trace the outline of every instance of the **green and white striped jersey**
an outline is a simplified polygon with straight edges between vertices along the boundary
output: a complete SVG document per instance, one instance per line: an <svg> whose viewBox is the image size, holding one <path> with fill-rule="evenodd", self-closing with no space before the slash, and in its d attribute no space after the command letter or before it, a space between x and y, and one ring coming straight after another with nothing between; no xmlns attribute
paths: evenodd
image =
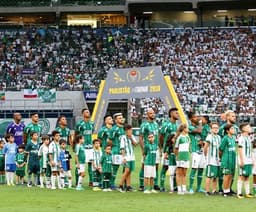
<svg viewBox="0 0 256 212"><path fill-rule="evenodd" d="M238 139L238 147L241 148L242 148L242 155L244 164L252 164L252 143L249 136L245 136L241 135ZM238 153L238 163L240 163L240 158Z"/></svg>
<svg viewBox="0 0 256 212"><path fill-rule="evenodd" d="M132 141L136 141L135 137L132 134L132 140L131 139L126 136L127 135L122 135L120 139L120 150L124 150L125 152L125 157L127 161L134 161L135 159L134 147L133 146Z"/></svg>
<svg viewBox="0 0 256 212"><path fill-rule="evenodd" d="M221 137L219 135L209 134L208 135L206 138L206 142L210 144L209 145L206 157L206 164L209 165L219 166L220 165L219 160L220 162L219 155L219 148L221 141Z"/></svg>
<svg viewBox="0 0 256 212"><path fill-rule="evenodd" d="M47 147L44 143L43 145L41 145L38 152L38 156L40 157L40 168L47 168L47 164L49 160L48 156L49 150L48 145Z"/></svg>
<svg viewBox="0 0 256 212"><path fill-rule="evenodd" d="M97 168L100 167L100 160L102 156L102 152L101 147L99 150L95 149L93 149L93 156L92 160L94 164ZM94 168L93 169L94 171Z"/></svg>
<svg viewBox="0 0 256 212"><path fill-rule="evenodd" d="M52 141L49 145L49 154L52 154L52 159L54 162L55 163L61 162L60 161L60 148L59 143Z"/></svg>

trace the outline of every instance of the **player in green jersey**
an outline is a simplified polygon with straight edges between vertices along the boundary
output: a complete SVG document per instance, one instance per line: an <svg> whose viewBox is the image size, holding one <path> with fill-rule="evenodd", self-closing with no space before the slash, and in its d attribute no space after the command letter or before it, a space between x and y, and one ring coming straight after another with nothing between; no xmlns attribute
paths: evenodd
<svg viewBox="0 0 256 212"><path fill-rule="evenodd" d="M155 113L153 109L151 108L149 108L147 112L147 121L143 122L140 127L140 130L139 141L141 148L143 156L144 154L144 147L148 142L148 134L151 132L155 133L154 134L154 142L158 147L159 143L159 127L155 120ZM160 156L159 149L157 150L156 159L156 176L154 179L154 189L156 190L160 190L159 186L158 185L158 165L160 161ZM140 174L140 186L139 190L142 191L144 191L144 181L143 183L144 175L144 163L142 159L142 164Z"/></svg>
<svg viewBox="0 0 256 212"><path fill-rule="evenodd" d="M115 186L115 181L118 170L120 165L121 165L122 161L120 150L120 140L121 136L125 134L124 128L123 127L124 121L122 113L117 113L113 115L115 123L115 124L111 129L109 135L108 142L111 146L112 148L112 152L113 162L112 160L113 166L113 171L111 181L111 188L113 189L117 188Z"/></svg>
<svg viewBox="0 0 256 212"><path fill-rule="evenodd" d="M75 135L83 135L84 137L84 145L86 157L86 161L88 164L89 185L91 187L92 187L93 181L92 169L92 165L91 161L93 156L93 151L92 136L94 129L94 123L89 119L91 119L91 115L89 110L87 108L83 108L81 112L83 117L83 120L80 121L76 124Z"/></svg>
<svg viewBox="0 0 256 212"><path fill-rule="evenodd" d="M201 135L202 131L202 127L200 122L200 118L193 112L188 113L188 117L191 123L190 124L188 128L189 128L189 135L191 142L192 162L190 175L189 180L189 191L192 195L194 192L193 187L194 179L197 172L197 191L200 192L204 192L204 191L201 187L202 182L203 178L203 171L205 167L205 158L203 154L203 141Z"/></svg>
<svg viewBox="0 0 256 212"><path fill-rule="evenodd" d="M38 176L40 172L39 158L38 155L39 146L38 137L39 137L37 132L33 131L35 132L31 132L30 136L31 138L26 145L25 152L26 152L29 159L28 160L27 167L28 165L28 182L27 186L30 187L32 187L32 173L34 177L34 185L37 186L38 184Z"/></svg>
<svg viewBox="0 0 256 212"><path fill-rule="evenodd" d="M82 186L84 177L85 175L85 170L86 156L84 146L84 136L82 135L77 135L75 138L74 146L75 154L75 162L78 172L79 175L76 190L84 190Z"/></svg>
<svg viewBox="0 0 256 212"><path fill-rule="evenodd" d="M211 129L211 133L207 135L205 139L204 150L204 154L206 158L206 166L207 164L206 171L206 178L205 187L206 191L205 195L208 196L212 194L216 194L217 193L216 188L217 190L217 180L219 176L220 168L219 149L220 144L221 140L220 136L218 134L219 128L219 124L216 122L212 122L210 125ZM212 193L210 193L210 185L212 181Z"/></svg>
<svg viewBox="0 0 256 212"><path fill-rule="evenodd" d="M26 156L24 151L25 149L25 147L22 143L18 148L18 153L16 155L16 184L22 184L23 186L24 182L25 171L26 163Z"/></svg>
<svg viewBox="0 0 256 212"><path fill-rule="evenodd" d="M23 139L24 143L27 144L29 140L30 142L31 136L30 137L31 133L32 132L37 132L38 136L38 142L40 142L39 138L42 132L42 128L39 124L39 117L38 112L37 114L36 112L31 114L31 123L30 123L24 128Z"/></svg>
<svg viewBox="0 0 256 212"><path fill-rule="evenodd" d="M100 160L101 167L103 180L103 190L101 191L107 192L113 190L110 187L111 183L110 183L112 176L112 158L111 149L111 145L107 145L105 148L105 151Z"/></svg>
<svg viewBox="0 0 256 212"><path fill-rule="evenodd" d="M144 193L146 194L155 193L159 193L153 188L154 182L155 177L156 179L156 161L158 146L155 142L154 144L155 137L154 139L155 135L154 132L149 132L148 135L147 139L148 141L144 146L144 182L145 188Z"/></svg>
<svg viewBox="0 0 256 212"><path fill-rule="evenodd" d="M207 115L201 117L202 125L201 139L205 142L205 140L208 134L210 133L211 129L209 125L210 122L209 117L210 116L205 116Z"/></svg>
<svg viewBox="0 0 256 212"><path fill-rule="evenodd" d="M5 157L3 149L4 147L4 140L0 140L0 184L4 184L5 182Z"/></svg>
<svg viewBox="0 0 256 212"><path fill-rule="evenodd" d="M238 139L238 157L239 173L239 177L237 183L237 197L240 199L245 197L242 195L242 186L244 183L245 192L245 196L247 198L251 198L253 197L250 193L249 177L251 176L252 172L252 142L250 137L249 136L252 130L250 125L249 123L245 123L240 125L240 129L241 133L240 137Z"/></svg>
<svg viewBox="0 0 256 212"><path fill-rule="evenodd" d="M111 115L109 114L108 114L104 116L104 126L101 127L98 133L98 139L100 139L101 143L102 150L103 148L104 150L106 146L108 141L109 134L113 124L113 120Z"/></svg>
<svg viewBox="0 0 256 212"><path fill-rule="evenodd" d="M72 146L73 144L73 134L72 136L71 131L67 126L67 121L66 117L62 115L63 116L58 117L57 124L58 122L58 128L57 126L55 130L59 131L60 133L60 139L63 139L67 141L67 144Z"/></svg>
<svg viewBox="0 0 256 212"><path fill-rule="evenodd" d="M178 192L179 195L182 195L187 193L186 184L186 176L187 170L189 167L189 152L190 138L188 134L189 130L188 131L188 126L185 124L181 124L178 129L177 131L175 145L175 150L174 150L176 157L177 168L176 171L176 177Z"/></svg>
<svg viewBox="0 0 256 212"><path fill-rule="evenodd" d="M226 119L226 123L225 123L221 125L219 130L219 134L221 137L222 139L225 135L225 133L224 129L227 124L231 124L235 129L234 138L236 139L237 136L239 132L239 129L237 125L236 124L236 114L231 110L229 110L224 113L224 118ZM220 173L218 185L219 185L219 192L222 193L223 193L223 172L221 171ZM232 194L236 194L232 189L233 180L232 178L231 187L231 192Z"/></svg>
<svg viewBox="0 0 256 212"><path fill-rule="evenodd" d="M50 140L49 136L45 135L43 135L42 138L42 144L39 149L38 154L40 162L40 187L43 188L44 188L44 178L46 178L45 183L46 181L46 187L49 188L50 188L50 184L51 170L49 163L49 146Z"/></svg>
<svg viewBox="0 0 256 212"><path fill-rule="evenodd" d="M232 193L230 192L233 175L235 174L236 158L235 139L234 140L235 129L233 125L227 124L224 128L226 135L222 138L220 147L219 148L219 153L221 161L221 166L224 177L223 180L223 195L224 197L232 195Z"/></svg>
<svg viewBox="0 0 256 212"><path fill-rule="evenodd" d="M171 108L168 113L169 115L169 119L165 122L163 124L160 131L159 142L160 152L166 148L167 139L172 135L176 133L177 129L177 121L179 118L178 109L176 108ZM170 165L168 160L163 157L162 160L162 169L160 175L160 192L164 192L165 190L165 186L164 186L166 174L169 165ZM175 157L174 155L170 155L172 161L173 158L175 161ZM176 181L174 177L174 182Z"/></svg>
<svg viewBox="0 0 256 212"><path fill-rule="evenodd" d="M102 151L100 145L101 143L99 139L94 139L93 142L93 157L92 161L93 179L93 191L101 191L101 172L102 172L100 164L100 160L102 156Z"/></svg>
<svg viewBox="0 0 256 212"><path fill-rule="evenodd" d="M120 149L122 156L123 159L122 164L124 166L124 170L119 186L119 190L120 192L124 192L124 183L126 183L126 191L128 191L128 192L133 190L131 186L131 172L134 171L135 167L135 158L134 147L137 143L135 138L132 134L132 126L128 124L127 123L124 127L125 131L125 135L122 135L120 139Z"/></svg>

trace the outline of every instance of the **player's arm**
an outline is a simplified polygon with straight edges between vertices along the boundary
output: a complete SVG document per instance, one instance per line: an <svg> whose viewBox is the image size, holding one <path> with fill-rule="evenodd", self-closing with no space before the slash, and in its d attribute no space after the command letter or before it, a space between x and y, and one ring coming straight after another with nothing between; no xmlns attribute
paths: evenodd
<svg viewBox="0 0 256 212"><path fill-rule="evenodd" d="M29 129L25 127L24 129L23 136L23 142L26 146L28 137L29 131Z"/></svg>
<svg viewBox="0 0 256 212"><path fill-rule="evenodd" d="M160 151L162 151L164 142L164 134L160 133L159 138L159 145Z"/></svg>
<svg viewBox="0 0 256 212"><path fill-rule="evenodd" d="M140 134L139 137L139 142L141 149L142 153L144 153L144 139L143 135Z"/></svg>
<svg viewBox="0 0 256 212"><path fill-rule="evenodd" d="M31 146L28 144L30 143L26 144L25 149L25 158L26 162L29 156L29 152L31 151Z"/></svg>
<svg viewBox="0 0 256 212"><path fill-rule="evenodd" d="M204 149L203 147L204 156L207 156L209 145L210 144L206 141L205 143L204 141Z"/></svg>
<svg viewBox="0 0 256 212"><path fill-rule="evenodd" d="M53 148L52 150L53 146L52 148L50 144L49 149L49 155L48 153L49 157L49 161L51 165L51 166L55 166L55 162L53 160Z"/></svg>
<svg viewBox="0 0 256 212"><path fill-rule="evenodd" d="M221 160L223 153L224 148L225 150L226 142L226 138L224 137L221 142L219 149L219 157Z"/></svg>
<svg viewBox="0 0 256 212"><path fill-rule="evenodd" d="M73 146L74 137L74 133L71 133L71 130L70 133L68 137L68 139L70 146Z"/></svg>
<svg viewBox="0 0 256 212"><path fill-rule="evenodd" d="M240 160L238 161L240 161L239 166L242 167L244 166L244 162L243 151L242 140L241 136L238 140L238 156Z"/></svg>
<svg viewBox="0 0 256 212"><path fill-rule="evenodd" d="M21 167L20 166L17 161L17 156L19 155L16 155L15 158L15 163L17 167Z"/></svg>

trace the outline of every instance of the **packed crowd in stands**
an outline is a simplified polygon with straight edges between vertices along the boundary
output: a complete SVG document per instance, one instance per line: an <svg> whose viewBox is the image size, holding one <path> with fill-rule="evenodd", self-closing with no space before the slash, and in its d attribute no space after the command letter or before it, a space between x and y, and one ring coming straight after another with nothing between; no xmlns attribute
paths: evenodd
<svg viewBox="0 0 256 212"><path fill-rule="evenodd" d="M24 88L55 87L61 90L94 90L98 88L101 79L104 79L111 68L122 68L160 65L164 74L170 76L177 92L179 98L186 111L196 108L202 113L216 113L230 109L244 115L255 114L255 80L252 75L255 70L256 41L256 35L252 33L250 29L206 29L202 30L188 29L153 30L105 29L85 29L61 30L33 29L23 30L10 30L0 31L0 90L20 90ZM25 72L26 68L30 70L29 75Z"/></svg>

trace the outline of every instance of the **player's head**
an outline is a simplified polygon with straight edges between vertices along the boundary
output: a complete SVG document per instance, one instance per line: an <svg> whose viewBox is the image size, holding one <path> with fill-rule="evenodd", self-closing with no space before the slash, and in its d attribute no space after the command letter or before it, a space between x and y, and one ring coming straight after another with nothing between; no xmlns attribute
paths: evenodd
<svg viewBox="0 0 256 212"><path fill-rule="evenodd" d="M58 122L59 126L67 126L67 120L65 116L64 115L60 115L62 116L58 117L57 124Z"/></svg>
<svg viewBox="0 0 256 212"><path fill-rule="evenodd" d="M42 135L41 139L44 144L47 145L48 145L50 141L50 137L47 135Z"/></svg>
<svg viewBox="0 0 256 212"><path fill-rule="evenodd" d="M154 137L155 139L154 132L149 132L147 137L149 142L150 143L154 143Z"/></svg>
<svg viewBox="0 0 256 212"><path fill-rule="evenodd" d="M90 119L91 115L89 109L87 108L83 108L81 112L82 115L84 119Z"/></svg>
<svg viewBox="0 0 256 212"><path fill-rule="evenodd" d="M168 112L169 118L171 118L175 120L178 120L179 118L178 109L176 108L170 108Z"/></svg>
<svg viewBox="0 0 256 212"><path fill-rule="evenodd" d="M126 133L126 134L128 137L132 136L132 125L128 124L126 124L124 125L124 129Z"/></svg>
<svg viewBox="0 0 256 212"><path fill-rule="evenodd" d="M7 133L5 136L6 143L7 142L13 143L14 141L14 135L10 133Z"/></svg>
<svg viewBox="0 0 256 212"><path fill-rule="evenodd" d="M214 134L218 134L219 130L219 124L216 122L211 122L210 126L212 134L213 133Z"/></svg>
<svg viewBox="0 0 256 212"><path fill-rule="evenodd" d="M0 142L0 148L2 149L3 148L5 143L3 139L1 139Z"/></svg>
<svg viewBox="0 0 256 212"><path fill-rule="evenodd" d="M100 147L101 143L102 142L98 139L94 139L93 142L93 144L94 148L98 149Z"/></svg>
<svg viewBox="0 0 256 212"><path fill-rule="evenodd" d="M147 111L147 117L149 121L153 121L155 118L155 111L151 108L150 107Z"/></svg>
<svg viewBox="0 0 256 212"><path fill-rule="evenodd" d="M32 114L31 112L31 117L32 123L38 123L39 119L39 116L37 112L33 112Z"/></svg>
<svg viewBox="0 0 256 212"><path fill-rule="evenodd" d="M196 114L195 112L189 112L188 115L188 117L191 122L191 123L196 124L198 124L200 119L199 118Z"/></svg>
<svg viewBox="0 0 256 212"><path fill-rule="evenodd" d="M73 143L73 150L75 151L76 144L83 144L84 142L84 137L81 135L76 135L76 136Z"/></svg>
<svg viewBox="0 0 256 212"><path fill-rule="evenodd" d="M113 116L116 124L119 125L123 125L124 120L123 117L122 113L115 113Z"/></svg>
<svg viewBox="0 0 256 212"><path fill-rule="evenodd" d="M14 113L13 116L13 118L15 122L20 122L22 118L21 114L17 112L18 113Z"/></svg>
<svg viewBox="0 0 256 212"><path fill-rule="evenodd" d="M52 131L52 137L54 141L59 141L60 137L60 132L56 130Z"/></svg>
<svg viewBox="0 0 256 212"><path fill-rule="evenodd" d="M251 133L252 129L249 123L242 123L239 127L240 131L243 133L249 133L247 134Z"/></svg>
<svg viewBox="0 0 256 212"><path fill-rule="evenodd" d="M111 152L112 146L111 145L107 145L105 148L105 153L110 154Z"/></svg>
<svg viewBox="0 0 256 212"><path fill-rule="evenodd" d="M167 139L166 144L166 145L170 147L171 146L175 143L175 134L170 134Z"/></svg>
<svg viewBox="0 0 256 212"><path fill-rule="evenodd" d="M188 132L188 128L187 124L180 124L177 130L177 138L179 134L180 135L182 133L183 133L187 134Z"/></svg>
<svg viewBox="0 0 256 212"><path fill-rule="evenodd" d="M34 131L33 130L30 134L31 140L36 141L37 141L39 136L38 137L38 132Z"/></svg>
<svg viewBox="0 0 256 212"><path fill-rule="evenodd" d="M225 134L234 135L235 133L235 129L232 124L226 124L226 127L225 125L224 130Z"/></svg>
<svg viewBox="0 0 256 212"><path fill-rule="evenodd" d="M203 124L209 124L210 122L209 116L206 115L201 117L202 123Z"/></svg>
<svg viewBox="0 0 256 212"><path fill-rule="evenodd" d="M231 124L235 124L236 120L236 114L231 110L229 110L225 112L226 117L226 121Z"/></svg>
<svg viewBox="0 0 256 212"><path fill-rule="evenodd" d="M66 149L67 143L68 142L64 139L60 139L59 142L60 146L62 149Z"/></svg>
<svg viewBox="0 0 256 212"><path fill-rule="evenodd" d="M110 114L106 114L104 117L104 121L105 125L112 125L113 123L113 119L111 115Z"/></svg>
<svg viewBox="0 0 256 212"><path fill-rule="evenodd" d="M25 146L26 145L22 144L18 146L18 152L21 152L19 153L24 152L25 148Z"/></svg>

